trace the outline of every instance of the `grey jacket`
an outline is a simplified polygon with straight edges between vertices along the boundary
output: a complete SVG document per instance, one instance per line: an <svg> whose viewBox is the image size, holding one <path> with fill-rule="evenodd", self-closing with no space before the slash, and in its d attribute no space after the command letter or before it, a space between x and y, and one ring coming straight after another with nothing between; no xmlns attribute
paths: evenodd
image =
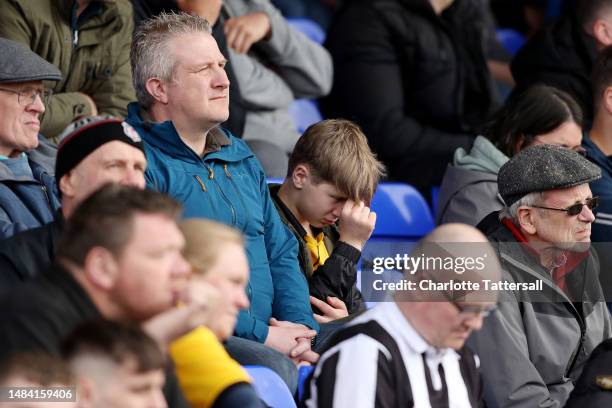
<svg viewBox="0 0 612 408"><path fill-rule="evenodd" d="M447 168L440 188L436 218L436 224L441 224L455 222L465 223L475 226L486 216L491 212L500 210L503 206L503 202L498 194L497 183L497 174L500 167L509 159L486 138L478 135L469 153L462 148L458 148L455 152L453 162Z"/></svg>
<svg viewBox="0 0 612 408"><path fill-rule="evenodd" d="M573 288L581 287L580 299L573 304L557 287L546 270L533 260L532 256L518 246L511 232L497 220L498 213L491 213L478 226L492 242L497 243L502 269L502 279L512 282L525 282L542 279L545 295L536 300L532 297L527 299L523 291L501 291L497 310L486 319L481 330L470 337L468 344L481 358L481 370L485 379L484 398L488 408L555 408L564 406L589 356L598 344L612 335L609 316L598 279L599 263L593 249L568 275L567 280Z"/></svg>
<svg viewBox="0 0 612 408"><path fill-rule="evenodd" d="M225 0L224 6L230 17L234 17L256 12L264 12L270 17L272 35L270 39L256 43L247 54L239 54L229 48L229 59L235 72L242 96L247 106L246 120L243 139L247 140L264 140L276 145L290 154L299 136L288 109L295 98L316 98L326 95L331 89L333 74L331 57L325 49L288 25L285 19L275 7L270 4L269 0Z"/></svg>

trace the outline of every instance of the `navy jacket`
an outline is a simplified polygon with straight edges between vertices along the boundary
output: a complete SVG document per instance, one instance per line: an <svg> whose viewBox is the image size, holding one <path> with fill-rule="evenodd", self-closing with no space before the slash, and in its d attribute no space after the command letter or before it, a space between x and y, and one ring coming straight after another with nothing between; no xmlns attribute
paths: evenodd
<svg viewBox="0 0 612 408"><path fill-rule="evenodd" d="M56 152L56 148L40 136L38 148L26 154L33 177L16 176L6 164L0 159L0 239L8 238L17 232L41 226L53 221L55 212L60 208L59 196L54 176L54 171Z"/></svg>
<svg viewBox="0 0 612 408"><path fill-rule="evenodd" d="M140 134L144 141L148 165L145 175L148 186L172 196L184 205L184 218L209 218L236 228L244 233L250 269L250 278L247 289L250 305L249 309L240 313L235 330L237 336L257 341L264 342L268 334L268 322L270 317L302 324L317 330L319 326L314 319L309 300L308 284L298 265L297 243L291 232L283 225L270 196L263 170L246 143L222 129L213 129L207 137L207 149L212 149L201 158L181 140L172 122L154 123L142 121L139 104L133 103L128 106L129 115L127 120Z"/></svg>

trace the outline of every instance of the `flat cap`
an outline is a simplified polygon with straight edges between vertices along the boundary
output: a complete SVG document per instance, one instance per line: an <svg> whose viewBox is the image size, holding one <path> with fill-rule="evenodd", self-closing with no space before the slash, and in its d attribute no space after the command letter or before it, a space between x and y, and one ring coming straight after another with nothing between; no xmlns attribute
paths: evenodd
<svg viewBox="0 0 612 408"><path fill-rule="evenodd" d="M59 69L39 56L28 48L21 44L8 39L0 38L0 83L15 83L42 80L50 80L57 81L61 80L62 75Z"/></svg>
<svg viewBox="0 0 612 408"><path fill-rule="evenodd" d="M529 193L556 189L569 188L601 178L601 169L574 150L552 145L535 145L521 151L502 166L498 174L498 190L508 207Z"/></svg>

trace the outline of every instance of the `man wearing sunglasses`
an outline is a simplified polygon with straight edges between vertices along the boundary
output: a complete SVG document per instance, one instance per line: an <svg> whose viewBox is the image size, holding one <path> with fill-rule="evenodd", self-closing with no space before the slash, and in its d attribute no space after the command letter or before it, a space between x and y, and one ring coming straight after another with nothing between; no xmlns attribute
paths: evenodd
<svg viewBox="0 0 612 408"><path fill-rule="evenodd" d="M54 177L55 149L39 135L41 116L45 110L44 100L48 94L43 85L43 81L59 81L62 75L58 69L25 47L12 41L0 38L0 118L0 239L9 237L16 232L40 226L52 222L54 213L60 206Z"/></svg>
<svg viewBox="0 0 612 408"><path fill-rule="evenodd" d="M543 288L539 293L528 293L517 290L501 292L497 311L486 320L482 331L473 336L468 343L480 355L489 357L482 360L482 370L486 381L484 387L485 402L489 408L508 407L563 407L590 354L599 343L611 336L610 320L598 278L599 262L594 249L590 247L591 226L595 219L594 211L599 200L593 196L588 183L601 178L601 170L575 151L550 145L539 145L525 149L501 167L498 177L498 189L507 207L487 216L478 226L496 246L503 270L502 279L512 283L542 282Z"/></svg>

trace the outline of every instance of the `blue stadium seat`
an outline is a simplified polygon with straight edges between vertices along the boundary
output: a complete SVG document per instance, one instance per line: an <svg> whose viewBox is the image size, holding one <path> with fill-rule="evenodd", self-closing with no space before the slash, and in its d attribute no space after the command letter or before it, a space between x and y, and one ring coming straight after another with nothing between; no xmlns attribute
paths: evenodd
<svg viewBox="0 0 612 408"><path fill-rule="evenodd" d="M505 49L513 55L517 53L524 44L526 40L524 36L517 31L512 29L497 29L496 34L498 41L503 45Z"/></svg>
<svg viewBox="0 0 612 408"><path fill-rule="evenodd" d="M304 18L287 18L287 23L298 31L303 33L310 39L315 42L322 45L326 38L326 34L324 30L319 24L312 20Z"/></svg>
<svg viewBox="0 0 612 408"><path fill-rule="evenodd" d="M314 370L314 366L305 366L303 365L299 367L298 372L298 396L301 401L304 393L304 388L306 380L309 378Z"/></svg>
<svg viewBox="0 0 612 408"><path fill-rule="evenodd" d="M377 218L376 227L371 237L417 238L422 237L431 231L434 227L434 220L430 209L427 203L421 194L413 187L407 184L399 183L380 183L374 196L371 207L377 214Z"/></svg>
<svg viewBox="0 0 612 408"><path fill-rule="evenodd" d="M385 282L398 282L402 277L402 271L393 269L385 270L381 274L374 273L374 269L376 258L393 257L397 255L409 254L417 241L432 230L435 226L434 221L429 205L420 193L412 186L401 183L380 183L376 191L371 207L377 213L377 220L375 229L370 239L363 248L357 280L358 287L361 291L367 307L371 307L378 302L383 301L387 294L373 290L373 280L381 280Z"/></svg>
<svg viewBox="0 0 612 408"><path fill-rule="evenodd" d="M309 126L322 120L322 116L315 101L314 100L298 99L293 102L289 108L289 112L295 123L297 129L300 134L304 132Z"/></svg>
<svg viewBox="0 0 612 408"><path fill-rule="evenodd" d="M244 366L245 369L254 381L253 385L259 396L267 405L273 408L296 408L295 402L288 388L279 375L269 368L262 366Z"/></svg>

